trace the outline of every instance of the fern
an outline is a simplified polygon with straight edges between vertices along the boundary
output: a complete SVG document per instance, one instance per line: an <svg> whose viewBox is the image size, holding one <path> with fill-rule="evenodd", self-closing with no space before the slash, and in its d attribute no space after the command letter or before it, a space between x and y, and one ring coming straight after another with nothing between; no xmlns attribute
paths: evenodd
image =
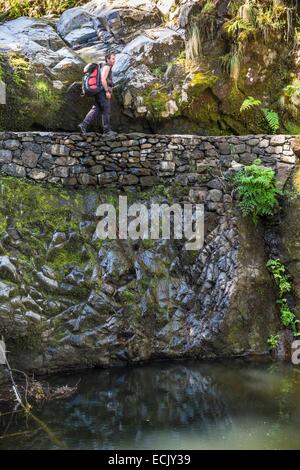
<svg viewBox="0 0 300 470"><path fill-rule="evenodd" d="M226 31L228 34L233 36L237 34L238 35L243 34L241 33L246 33L246 35L250 34L255 32L255 28L253 26L250 22L244 20L238 16L234 18L225 22L224 27Z"/></svg>
<svg viewBox="0 0 300 470"><path fill-rule="evenodd" d="M239 203L243 216L251 216L254 223L256 224L259 216L268 216L272 215L275 206L277 202L277 198L280 192L276 187L275 174L272 169L261 166L261 161L257 159L254 163L246 167L235 175L233 182L238 192L240 200Z"/></svg>
<svg viewBox="0 0 300 470"><path fill-rule="evenodd" d="M266 265L268 269L271 273L279 289L280 298L281 297L286 293L291 291L292 289L292 285L286 272L285 266L281 263L279 259L269 259Z"/></svg>
<svg viewBox="0 0 300 470"><path fill-rule="evenodd" d="M278 130L280 126L279 119L279 115L275 111L267 109L268 108L263 108L262 111L269 126L273 133L275 134L277 130Z"/></svg>
<svg viewBox="0 0 300 470"><path fill-rule="evenodd" d="M237 81L239 77L240 69L240 57L241 53L239 48L232 48L234 49L230 52L221 57L221 66L226 73L234 80Z"/></svg>
<svg viewBox="0 0 300 470"><path fill-rule="evenodd" d="M248 96L243 102L240 108L240 112L248 111L248 110L261 105L261 101L252 97L253 96Z"/></svg>

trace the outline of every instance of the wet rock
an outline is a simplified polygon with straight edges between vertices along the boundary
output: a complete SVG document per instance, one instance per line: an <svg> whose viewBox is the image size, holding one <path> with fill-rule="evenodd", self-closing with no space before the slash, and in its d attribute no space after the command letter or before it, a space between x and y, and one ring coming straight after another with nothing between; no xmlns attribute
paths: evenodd
<svg viewBox="0 0 300 470"><path fill-rule="evenodd" d="M16 281L17 277L17 272L16 268L12 262L10 260L8 256L0 256L0 277L1 279L5 279L13 281Z"/></svg>
<svg viewBox="0 0 300 470"><path fill-rule="evenodd" d="M13 292L14 292L15 288L6 284L1 281L0 282L0 298L1 300L5 300L9 299Z"/></svg>
<svg viewBox="0 0 300 470"><path fill-rule="evenodd" d="M36 322L40 322L41 320L41 315L40 315L35 312L29 311L25 313L25 317L30 319Z"/></svg>
<svg viewBox="0 0 300 470"><path fill-rule="evenodd" d="M37 272L36 275L42 286L51 292L52 290L57 291L57 290L59 286L57 281L46 276L41 272Z"/></svg>

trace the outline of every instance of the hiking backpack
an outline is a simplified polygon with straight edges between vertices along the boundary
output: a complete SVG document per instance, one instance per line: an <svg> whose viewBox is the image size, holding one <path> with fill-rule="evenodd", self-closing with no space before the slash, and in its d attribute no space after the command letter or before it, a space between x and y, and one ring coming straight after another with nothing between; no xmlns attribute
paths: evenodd
<svg viewBox="0 0 300 470"><path fill-rule="evenodd" d="M82 83L82 91L84 95L90 96L94 96L94 95L99 93L102 89L101 76L101 64L93 63L89 63L84 69L84 75Z"/></svg>

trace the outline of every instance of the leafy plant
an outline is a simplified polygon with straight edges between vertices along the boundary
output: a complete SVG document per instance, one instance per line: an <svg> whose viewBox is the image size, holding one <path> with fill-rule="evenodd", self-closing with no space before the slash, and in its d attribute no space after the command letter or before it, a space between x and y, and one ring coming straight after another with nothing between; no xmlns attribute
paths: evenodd
<svg viewBox="0 0 300 470"><path fill-rule="evenodd" d="M253 96L250 96L244 100L240 108L240 112L248 111L250 109L254 107L260 106L261 105L261 101L252 97Z"/></svg>
<svg viewBox="0 0 300 470"><path fill-rule="evenodd" d="M273 170L262 166L261 161L257 159L254 163L246 167L235 175L233 179L233 182L238 192L240 199L239 203L243 216L251 216L254 223L256 224L260 216L272 215L275 206L277 202L277 198L280 192L276 187L275 174Z"/></svg>
<svg viewBox="0 0 300 470"><path fill-rule="evenodd" d="M240 112L242 113L250 110L254 108L255 107L259 107L260 110L263 114L269 126L273 133L276 133L280 126L279 121L279 114L274 111L266 108L262 108L261 105L262 104L260 100L256 99L251 96L248 96L243 102L240 108Z"/></svg>
<svg viewBox="0 0 300 470"><path fill-rule="evenodd" d="M255 27L249 22L238 16L234 18L225 22L224 27L225 31L231 36L237 36L237 40L239 41L243 41L248 38L249 35L255 33Z"/></svg>
<svg viewBox="0 0 300 470"><path fill-rule="evenodd" d="M300 135L300 125L297 123L292 121L288 121L284 123L284 126L286 130L289 135Z"/></svg>
<svg viewBox="0 0 300 470"><path fill-rule="evenodd" d="M221 57L221 66L226 73L229 74L232 79L236 81L238 80L240 71L240 65L241 49L238 47L234 47L231 49L233 50Z"/></svg>
<svg viewBox="0 0 300 470"><path fill-rule="evenodd" d="M283 89L283 93L288 97L291 97L296 95L298 98L300 95L300 81L298 80L292 84L288 85Z"/></svg>
<svg viewBox="0 0 300 470"><path fill-rule="evenodd" d="M207 1L204 6L201 13L204 14L211 14L215 12L215 7L216 9L214 2L211 0L207 0Z"/></svg>
<svg viewBox="0 0 300 470"><path fill-rule="evenodd" d="M286 327L292 326L294 324L295 320L295 316L293 312L290 309L287 303L287 299L284 298L282 299L277 300L277 302L280 306L280 316L282 324Z"/></svg>
<svg viewBox="0 0 300 470"><path fill-rule="evenodd" d="M153 75L158 78L163 78L164 75L166 71L167 67L167 65L163 64L165 65L156 65L151 68L150 66L150 70L152 74Z"/></svg>
<svg viewBox="0 0 300 470"><path fill-rule="evenodd" d="M13 79L15 83L17 86L21 86L25 84L26 82L26 76L30 69L30 66L28 60L26 60L22 57L14 55L13 55L9 57L9 62L13 69Z"/></svg>
<svg viewBox="0 0 300 470"><path fill-rule="evenodd" d="M22 16L26 16L39 17L52 14L59 15L63 13L66 10L73 7L78 6L84 3L84 0L15 0L0 0L0 20L10 18L16 18Z"/></svg>
<svg viewBox="0 0 300 470"><path fill-rule="evenodd" d="M300 336L300 332L298 332L297 327L299 320L297 320L293 311L289 307L287 300L284 295L292 290L292 284L289 277L286 273L286 269L279 259L270 259L266 265L268 269L271 273L279 290L279 298L277 302L280 306L280 319L283 326L291 328L294 336Z"/></svg>
<svg viewBox="0 0 300 470"><path fill-rule="evenodd" d="M269 126L273 133L275 134L277 130L278 130L280 126L279 121L279 115L275 111L264 108L263 107L262 111Z"/></svg>
<svg viewBox="0 0 300 470"><path fill-rule="evenodd" d="M186 64L188 68L190 67L198 61L202 53L201 34L198 23L197 22L193 22L190 27L189 30L188 35L189 37L186 43Z"/></svg>
<svg viewBox="0 0 300 470"><path fill-rule="evenodd" d="M275 349L278 345L279 339L279 335L270 335L270 336L267 341L270 348L271 349Z"/></svg>
<svg viewBox="0 0 300 470"><path fill-rule="evenodd" d="M271 273L279 289L280 298L281 297L286 293L291 291L292 289L292 285L289 279L289 277L286 273L285 266L281 263L279 259L270 259L267 263L267 267Z"/></svg>

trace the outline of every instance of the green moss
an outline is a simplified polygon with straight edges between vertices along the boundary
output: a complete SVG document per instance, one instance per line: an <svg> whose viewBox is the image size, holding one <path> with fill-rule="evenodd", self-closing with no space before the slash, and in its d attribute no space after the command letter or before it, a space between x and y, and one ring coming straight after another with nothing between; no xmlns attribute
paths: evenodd
<svg viewBox="0 0 300 470"><path fill-rule="evenodd" d="M51 258L51 260L47 260L47 265L54 270L57 274L57 280L61 282L67 273L68 273L70 266L77 266L83 268L87 262L87 258L82 256L80 251L79 242L77 247L71 246L67 246L61 249L55 251L55 254Z"/></svg>
<svg viewBox="0 0 300 470"><path fill-rule="evenodd" d="M143 240L142 241L143 247L146 249L150 249L156 246L154 245L156 244L155 240L149 239L145 239Z"/></svg>
<svg viewBox="0 0 300 470"><path fill-rule="evenodd" d="M67 232L77 230L83 208L83 194L72 194L58 186L39 184L20 178L6 176L0 178L0 212L1 216L0 229L0 237L4 235L8 225L17 229L24 241L20 246L21 255L20 262L24 264L25 271L29 273L28 281L31 282L32 260L36 263L35 269L45 262L47 250L49 244L55 231ZM58 269L65 263L79 263L78 253L83 242L79 241L75 251L71 246L66 246L66 251L55 255L55 258L51 260L54 267Z"/></svg>
<svg viewBox="0 0 300 470"><path fill-rule="evenodd" d="M26 80L28 73L30 69L29 61L20 56L15 55L11 55L9 58L9 62L11 66L13 69L13 73L12 77L14 82L17 86L23 86L26 82Z"/></svg>
<svg viewBox="0 0 300 470"><path fill-rule="evenodd" d="M128 289L127 289L122 292L122 301L125 301L127 303L135 303L137 299L137 294Z"/></svg>
<svg viewBox="0 0 300 470"><path fill-rule="evenodd" d="M219 78L214 75L207 73L206 73L199 72L194 74L190 83L189 94L190 94L197 97L201 95L207 88L212 88L219 79Z"/></svg>
<svg viewBox="0 0 300 470"><path fill-rule="evenodd" d="M164 75L167 69L167 64L163 64L161 65L154 65L149 67L150 70L152 75L153 75L157 78L163 78Z"/></svg>
<svg viewBox="0 0 300 470"><path fill-rule="evenodd" d="M4 70L1 59L0 57L0 80L3 80L4 78Z"/></svg>
<svg viewBox="0 0 300 470"><path fill-rule="evenodd" d="M44 329L44 325L42 321L35 321L28 319L28 326L26 329L26 336L18 336L17 340L13 340L14 344L11 350L23 351L27 352L28 351L32 351L37 352L42 351L43 347L42 340L42 333ZM9 348L9 343L8 346Z"/></svg>
<svg viewBox="0 0 300 470"><path fill-rule="evenodd" d="M71 198L70 194L61 187L34 183L26 179L5 176L0 178L0 195L1 193L0 208L1 212L13 218L15 222L15 227L22 232L24 230L29 230L33 235L57 230L62 231L77 227L76 219L74 219L74 214L82 209L83 202L82 197L78 194Z"/></svg>
<svg viewBox="0 0 300 470"><path fill-rule="evenodd" d="M185 67L186 61L186 51L184 50L185 51L181 51L178 55L172 62L172 63L180 65L184 65Z"/></svg>
<svg viewBox="0 0 300 470"><path fill-rule="evenodd" d="M158 121L162 119L162 113L165 111L167 103L170 99L170 96L165 93L165 92L154 89L150 87L145 91L143 96L145 105L149 111L153 120Z"/></svg>
<svg viewBox="0 0 300 470"><path fill-rule="evenodd" d="M284 128L287 134L294 135L300 135L300 123L299 123L292 121L287 121L283 124L284 126Z"/></svg>
<svg viewBox="0 0 300 470"><path fill-rule="evenodd" d="M38 80L34 83L34 87L39 105L40 106L47 106L48 112L55 113L60 109L61 104L61 100L55 92L50 88L49 83L44 80Z"/></svg>
<svg viewBox="0 0 300 470"><path fill-rule="evenodd" d="M46 79L36 79L36 66L31 64L26 58L16 54L11 54L2 57L3 76L6 86L7 103L4 109L4 112L0 114L0 128L17 131L22 130L27 130L34 126L42 126L46 129L51 129L58 126L58 114L63 102L63 98L62 93L53 89L51 82Z"/></svg>
<svg viewBox="0 0 300 470"><path fill-rule="evenodd" d="M206 127L212 127L220 118L218 106L217 102L209 90L206 90L197 96L191 96L191 101L181 110L182 114L190 118L194 121L202 124L206 124Z"/></svg>

